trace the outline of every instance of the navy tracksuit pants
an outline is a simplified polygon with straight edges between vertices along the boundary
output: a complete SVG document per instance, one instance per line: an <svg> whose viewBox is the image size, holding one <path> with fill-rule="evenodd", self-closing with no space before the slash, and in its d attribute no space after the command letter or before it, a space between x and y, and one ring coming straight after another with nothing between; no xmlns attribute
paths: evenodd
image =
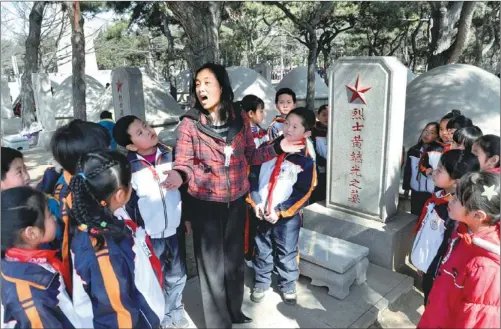
<svg viewBox="0 0 501 329"><path fill-rule="evenodd" d="M274 225L264 220L259 220L256 230L255 243L255 255L253 265L255 272L255 278L254 287L264 290L268 289L271 284L271 277L274 265L278 273L278 286L281 292L287 292L295 290L295 282L299 277L298 258L298 243L301 224L301 215L298 214L292 217L278 220Z"/></svg>

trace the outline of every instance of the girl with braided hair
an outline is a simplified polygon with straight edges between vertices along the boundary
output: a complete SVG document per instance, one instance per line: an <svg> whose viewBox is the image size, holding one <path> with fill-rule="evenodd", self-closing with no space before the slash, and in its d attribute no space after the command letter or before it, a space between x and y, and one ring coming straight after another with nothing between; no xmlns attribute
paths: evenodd
<svg viewBox="0 0 501 329"><path fill-rule="evenodd" d="M131 196L131 170L127 158L118 152L110 150L103 150L83 155L77 163L77 172L69 182L72 193L71 217L72 235L71 248L73 264L73 303L78 310L83 326L89 328L158 328L163 317L164 305L161 284L161 272L156 271L153 266L158 269L160 264L151 250L151 246L145 232L129 220L123 207Z"/></svg>

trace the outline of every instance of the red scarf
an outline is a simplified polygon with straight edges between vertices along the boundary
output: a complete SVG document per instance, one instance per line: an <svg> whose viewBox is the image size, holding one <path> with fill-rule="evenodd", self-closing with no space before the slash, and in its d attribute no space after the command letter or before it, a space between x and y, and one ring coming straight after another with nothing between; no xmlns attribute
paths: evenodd
<svg viewBox="0 0 501 329"><path fill-rule="evenodd" d="M273 121L274 122L281 123L285 123L286 121L286 119L281 116L278 116L274 118Z"/></svg>
<svg viewBox="0 0 501 329"><path fill-rule="evenodd" d="M450 193L442 197L437 197L435 192L430 199L428 199L424 205L423 208L422 212L417 222L412 231L412 234L416 234L418 232L422 225L422 223L427 213L429 203L434 203L436 207L443 204L447 204L451 197ZM441 193L445 193L442 190Z"/></svg>
<svg viewBox="0 0 501 329"><path fill-rule="evenodd" d="M51 265L54 269L62 275L64 281L66 286L70 289L71 285L70 277L68 272L64 270L63 264L57 256L57 250L48 250L13 248L9 248L6 252L6 258L11 261L16 261L25 263L27 262L37 264L47 263Z"/></svg>
<svg viewBox="0 0 501 329"><path fill-rule="evenodd" d="M498 174L499 176L500 172L500 167L496 167L498 168L490 168L486 170L486 171L496 174Z"/></svg>

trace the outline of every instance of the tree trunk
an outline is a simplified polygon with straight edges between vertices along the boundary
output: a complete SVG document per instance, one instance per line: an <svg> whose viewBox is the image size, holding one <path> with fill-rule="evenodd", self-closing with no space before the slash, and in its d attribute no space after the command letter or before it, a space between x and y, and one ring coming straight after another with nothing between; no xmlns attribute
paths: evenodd
<svg viewBox="0 0 501 329"><path fill-rule="evenodd" d="M187 37L187 43L185 49L185 58L188 63L190 69L194 72L207 62L219 63L220 58L219 39L219 31L221 23L221 14L224 4L223 2L213 1L209 2L179 1L167 1L166 4L180 23Z"/></svg>
<svg viewBox="0 0 501 329"><path fill-rule="evenodd" d="M41 28L43 16L43 12L47 2L34 2L32 9L29 16L29 34L25 43L26 50L24 64L24 72L22 76L21 95L20 99L21 103L21 111L22 127L24 128L28 127L36 120L34 111L35 107L34 95L32 83L32 73L38 72L38 64Z"/></svg>
<svg viewBox="0 0 501 329"><path fill-rule="evenodd" d="M307 61L308 63L308 72L307 89L306 102L306 106L309 110L313 111L315 110L315 106L314 102L315 98L315 79L317 56L317 50L318 44L315 36L310 35L310 39L308 57Z"/></svg>
<svg viewBox="0 0 501 329"><path fill-rule="evenodd" d="M85 76L85 48L84 25L84 20L80 10L80 4L78 0L68 3L68 13L72 28L72 35L71 39L72 47L72 78L73 104L74 118L76 119L87 120L86 111L86 83L84 78Z"/></svg>
<svg viewBox="0 0 501 329"><path fill-rule="evenodd" d="M446 7L437 2L431 2L433 25L431 29L431 41L429 45L429 52L427 70L430 70L438 66L445 65L456 62L463 51L468 41L470 33L470 29L476 2L450 1Z"/></svg>

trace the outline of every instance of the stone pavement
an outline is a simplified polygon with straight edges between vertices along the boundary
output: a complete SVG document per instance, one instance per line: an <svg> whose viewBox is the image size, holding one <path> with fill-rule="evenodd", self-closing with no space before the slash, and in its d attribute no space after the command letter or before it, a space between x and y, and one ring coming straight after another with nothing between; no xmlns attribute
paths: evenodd
<svg viewBox="0 0 501 329"><path fill-rule="evenodd" d="M240 325L235 325L235 328L367 328L372 325L383 311L400 296L412 289L413 278L402 274L390 271L376 265L370 264L367 273L367 281L359 286L352 286L350 295L342 301L327 295L327 288L311 286L310 279L301 276L297 285L298 299L298 304L294 306L284 304L277 290L270 290L262 303L257 304L250 301L250 291L252 283L253 270L247 268L243 308L243 312L254 320L252 324ZM204 328L200 289L197 276L188 281L183 295L186 311L190 317L194 328Z"/></svg>

